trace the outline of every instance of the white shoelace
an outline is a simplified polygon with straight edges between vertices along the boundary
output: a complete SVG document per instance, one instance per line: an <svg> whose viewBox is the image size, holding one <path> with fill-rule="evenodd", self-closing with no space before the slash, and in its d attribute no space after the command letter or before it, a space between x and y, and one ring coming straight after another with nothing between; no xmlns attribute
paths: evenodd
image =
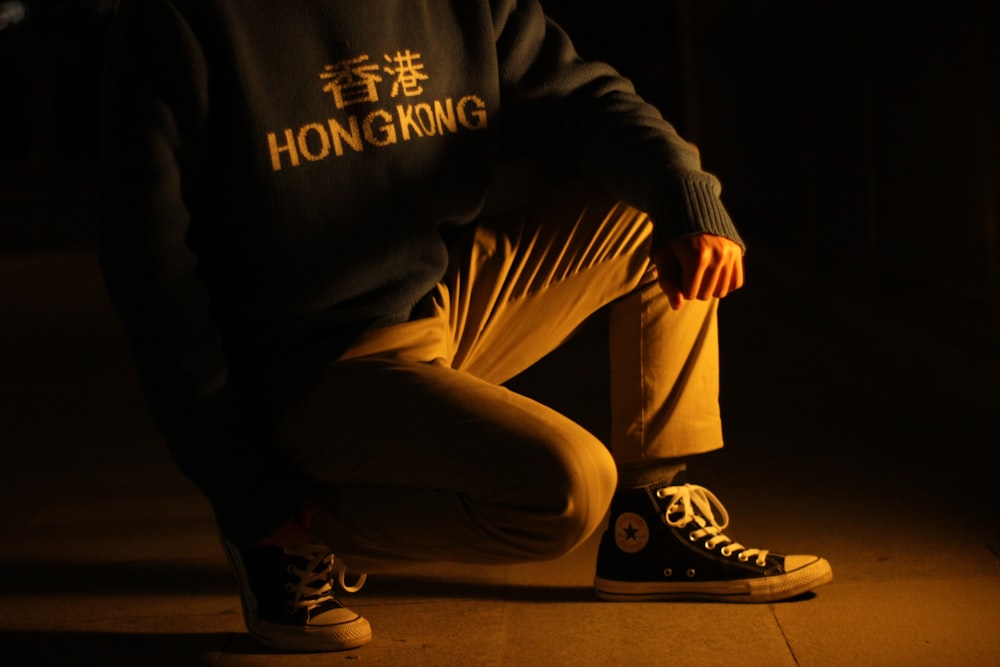
<svg viewBox="0 0 1000 667"><path fill-rule="evenodd" d="M671 497L664 515L668 525L682 529L693 522L699 527L687 536L693 542L710 535L704 546L711 551L720 544L726 543L719 552L727 558L735 553L740 561L745 562L756 555L755 564L762 567L767 566L766 557L769 551L765 549L748 548L734 541L721 532L729 525L729 515L719 499L710 491L702 486L687 484L684 485L664 487L656 491L656 496L661 499ZM713 512L713 506L718 510L721 521L717 521ZM671 515L681 515L677 518L672 520Z"/></svg>
<svg viewBox="0 0 1000 667"><path fill-rule="evenodd" d="M335 599L330 575L334 562L333 554L324 546L309 544L285 548L285 553L306 560L306 567L300 568L290 561L287 565L287 571L299 579L297 584L286 584L286 591L293 595L288 604L294 608L312 609L321 604ZM359 591L365 584L366 574L359 574L356 583L350 586L346 584L347 567L338 562L338 582L342 589L351 593Z"/></svg>

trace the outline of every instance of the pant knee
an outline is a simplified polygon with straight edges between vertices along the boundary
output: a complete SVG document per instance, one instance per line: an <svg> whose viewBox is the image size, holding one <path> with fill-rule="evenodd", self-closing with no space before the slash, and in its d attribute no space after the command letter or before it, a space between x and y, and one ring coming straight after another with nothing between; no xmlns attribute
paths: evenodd
<svg viewBox="0 0 1000 667"><path fill-rule="evenodd" d="M614 461L602 444L598 443L600 448L587 451L583 448L576 448L553 469L538 475L530 482L536 488L536 501L529 506L506 508L501 513L503 518L494 511L489 512L500 527L509 546L514 544L524 560L546 560L561 557L583 543L600 525L604 518L617 482L617 475ZM508 513L512 509L516 517Z"/></svg>

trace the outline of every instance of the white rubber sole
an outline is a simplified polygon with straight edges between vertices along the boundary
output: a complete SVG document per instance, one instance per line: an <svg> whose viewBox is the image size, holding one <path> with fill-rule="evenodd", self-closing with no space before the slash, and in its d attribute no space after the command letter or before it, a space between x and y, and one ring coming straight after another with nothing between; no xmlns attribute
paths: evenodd
<svg viewBox="0 0 1000 667"><path fill-rule="evenodd" d="M818 558L812 562L791 572L780 575L725 581L695 582L633 582L603 579L595 576L595 592L598 598L614 601L700 600L746 603L771 602L791 598L808 592L833 580L832 568L826 559Z"/></svg>

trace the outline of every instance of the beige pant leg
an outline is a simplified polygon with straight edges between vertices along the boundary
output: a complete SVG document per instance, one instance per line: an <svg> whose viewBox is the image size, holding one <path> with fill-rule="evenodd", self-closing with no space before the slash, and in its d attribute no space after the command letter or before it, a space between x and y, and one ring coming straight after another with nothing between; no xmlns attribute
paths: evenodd
<svg viewBox="0 0 1000 667"><path fill-rule="evenodd" d="M722 447L723 441L719 401L719 356L717 332L718 300L686 302L679 312L671 309L664 294L657 285L649 285L613 305L610 321L611 387L612 417L611 447L618 465L667 458L682 458Z"/></svg>
<svg viewBox="0 0 1000 667"><path fill-rule="evenodd" d="M722 447L717 330L717 300L687 302L681 310L673 311L658 284L649 258L652 227L643 213L572 185L558 192L515 225L481 225L465 243L439 289L437 314L446 320L453 337L449 353L452 365L493 382L504 382L532 365L572 335L593 313L610 303L610 341L612 432L611 450L619 464L688 456ZM595 359L594 364L607 364L607 359Z"/></svg>
<svg viewBox="0 0 1000 667"><path fill-rule="evenodd" d="M689 392L692 380L708 371L714 348L714 309L688 305L680 314L664 316L682 336L660 334L658 289L649 289L655 279L649 260L650 225L641 212L569 187L523 215L477 226L452 253L455 260L435 293L432 317L367 333L296 408L280 437L284 447L315 484L315 497L322 506L314 528L350 566L369 572L416 559L492 563L555 557L581 543L600 523L615 486L615 464L604 444L573 422L542 405L499 386L559 345L598 309L612 302L613 359L615 368L616 448L631 459L700 448L701 428L665 428L703 402L712 403L711 392ZM665 445L658 433L686 433L692 442ZM622 375L640 375L652 363L649 381L620 382ZM656 348L666 341L669 372L663 373ZM660 410L661 397L673 407Z"/></svg>
<svg viewBox="0 0 1000 667"><path fill-rule="evenodd" d="M312 496L321 507L312 528L352 569L371 572L414 561L444 561L494 564L556 558L582 543L600 524L615 487L615 466L604 445L575 423L525 397L435 361L423 362L392 356L368 355L340 362L298 406L281 437L286 450L313 482Z"/></svg>

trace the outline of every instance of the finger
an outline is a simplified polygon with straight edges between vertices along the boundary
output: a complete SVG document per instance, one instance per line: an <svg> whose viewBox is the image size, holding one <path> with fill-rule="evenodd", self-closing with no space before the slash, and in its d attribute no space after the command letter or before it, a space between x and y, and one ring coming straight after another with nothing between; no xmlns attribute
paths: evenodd
<svg viewBox="0 0 1000 667"><path fill-rule="evenodd" d="M729 293L732 280L732 267L728 262L719 267L716 273L717 277L713 290L710 292L710 296L721 299Z"/></svg>
<svg viewBox="0 0 1000 667"><path fill-rule="evenodd" d="M681 294L681 264L671 249L663 248L653 252L653 258L658 274L658 282L662 290L667 297L669 305L675 310L680 308L683 304L683 298Z"/></svg>
<svg viewBox="0 0 1000 667"><path fill-rule="evenodd" d="M696 298L700 300L707 300L712 297L719 283L719 279L718 270L714 267L710 267L704 272Z"/></svg>
<svg viewBox="0 0 1000 667"><path fill-rule="evenodd" d="M670 307L675 310L679 310L683 306L684 300L679 283L675 280L670 279L661 274L659 280L659 284L661 289L667 297Z"/></svg>
<svg viewBox="0 0 1000 667"><path fill-rule="evenodd" d="M739 257L735 263L732 277L732 281L730 291L734 291L739 289L743 286L745 281L744 268L742 257Z"/></svg>
<svg viewBox="0 0 1000 667"><path fill-rule="evenodd" d="M711 298L720 296L721 291L723 295L727 292L728 284L728 272L729 262L715 253L705 252L702 257L706 267L698 297L701 300L707 300Z"/></svg>
<svg viewBox="0 0 1000 667"><path fill-rule="evenodd" d="M697 260L685 262L682 259L682 294L689 300L700 298L700 293L706 270L706 261L699 255Z"/></svg>

